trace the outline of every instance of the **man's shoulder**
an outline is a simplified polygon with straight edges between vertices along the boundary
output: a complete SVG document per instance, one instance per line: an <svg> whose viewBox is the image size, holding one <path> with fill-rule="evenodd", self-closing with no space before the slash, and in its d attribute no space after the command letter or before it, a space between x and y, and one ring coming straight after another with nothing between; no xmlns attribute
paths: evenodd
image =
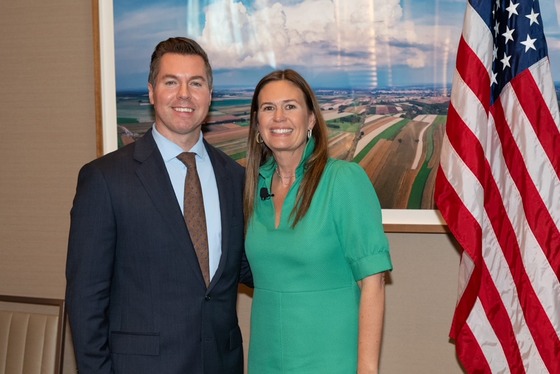
<svg viewBox="0 0 560 374"><path fill-rule="evenodd" d="M139 161L143 161L155 151L157 151L157 147L151 135L147 133L135 141L99 157L86 164L89 165L89 164L104 168L129 163L136 159Z"/></svg>
<svg viewBox="0 0 560 374"><path fill-rule="evenodd" d="M134 142L123 147L117 149L101 156L87 163L86 166L94 166L104 168L112 166L121 163L125 160L132 160L132 156L134 152L135 144Z"/></svg>

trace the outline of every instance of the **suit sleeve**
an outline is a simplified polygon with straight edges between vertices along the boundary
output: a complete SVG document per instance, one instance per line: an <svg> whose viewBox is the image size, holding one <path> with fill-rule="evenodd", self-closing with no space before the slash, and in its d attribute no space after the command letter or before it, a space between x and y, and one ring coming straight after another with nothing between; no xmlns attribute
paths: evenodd
<svg viewBox="0 0 560 374"><path fill-rule="evenodd" d="M114 258L116 235L116 224L108 187L104 177L100 170L90 163L82 168L79 174L77 188L71 212L71 216L66 273L67 280L66 301L79 373L112 373L111 361L108 343L108 309Z"/></svg>
<svg viewBox="0 0 560 374"><path fill-rule="evenodd" d="M249 287L253 288L254 287L253 280L253 276L244 250L241 258L240 277L240 283L242 283Z"/></svg>
<svg viewBox="0 0 560 374"><path fill-rule="evenodd" d="M254 288L253 278L251 269L246 255L244 247L241 258L240 271L240 282L251 288ZM245 172L246 174L245 168L242 168L241 177L241 196L243 196L243 192L245 183Z"/></svg>

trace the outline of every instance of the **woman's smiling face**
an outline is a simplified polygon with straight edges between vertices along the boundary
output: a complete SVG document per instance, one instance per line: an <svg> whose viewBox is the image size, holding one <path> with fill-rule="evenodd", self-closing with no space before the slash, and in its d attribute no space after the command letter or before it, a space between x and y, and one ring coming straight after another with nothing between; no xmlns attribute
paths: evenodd
<svg viewBox="0 0 560 374"><path fill-rule="evenodd" d="M303 92L295 85L289 81L284 80L270 82L263 87L258 96L258 111L257 115L258 125L258 129L265 143L275 155L281 152L288 152L293 155L298 154L302 155L306 144L308 130L313 128L315 121L315 116L307 106Z"/></svg>

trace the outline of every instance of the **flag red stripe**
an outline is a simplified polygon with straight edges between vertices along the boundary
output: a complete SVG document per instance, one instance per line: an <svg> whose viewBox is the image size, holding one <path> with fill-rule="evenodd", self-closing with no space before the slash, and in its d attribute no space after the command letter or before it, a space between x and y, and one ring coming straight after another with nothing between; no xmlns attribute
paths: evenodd
<svg viewBox="0 0 560 374"><path fill-rule="evenodd" d="M463 230L457 230L457 226L450 227L454 236L463 244L464 250L468 253L476 253L476 256L468 255L472 259L474 257L481 261L481 229L469 210L465 207L454 189L449 184L448 180L442 174L442 170L438 168L438 176L436 180L436 191L443 191L435 194L448 203L443 206L442 214L454 217L454 222L458 222L458 226ZM480 273L478 264L477 264L456 307L450 333L450 337L454 339L458 339L462 329L465 328L467 318L476 300L480 286Z"/></svg>
<svg viewBox="0 0 560 374"><path fill-rule="evenodd" d="M490 367L486 358L470 328L467 326L461 330L460 334L457 338L456 349L457 354L461 362L468 373L491 373Z"/></svg>
<svg viewBox="0 0 560 374"><path fill-rule="evenodd" d="M486 189L487 198L486 211L495 213L490 217L500 245L504 249L503 253L509 266L515 282L520 303L525 314L526 323L532 334L536 345L546 366L550 367L557 359L560 348L560 342L557 336L553 340L549 339L555 335L555 331L542 306L527 275L525 266L516 235L515 231L507 217L497 185L493 183L491 188ZM499 100L492 106L496 127L502 143L509 151L503 155L514 180L522 180L524 193L525 210L532 209L526 205L537 206L546 210L528 175L525 165L517 148L505 119L501 103ZM548 251L552 256L552 247L548 248L545 241L542 251Z"/></svg>
<svg viewBox="0 0 560 374"><path fill-rule="evenodd" d="M440 192L439 196L441 196L440 200L445 200L448 202L453 202L457 205L442 205L440 212L449 217L453 217L456 222L460 222L462 230L457 230L457 225L449 228L452 232L455 238L461 243L464 250L466 250L470 257L474 260L480 259L480 244L481 232L480 227L468 209L463 204L456 192L444 176L438 176L438 178L435 189ZM442 173L441 169L438 169L438 175Z"/></svg>
<svg viewBox="0 0 560 374"><path fill-rule="evenodd" d="M436 196L438 207L444 216L453 217L452 223L459 219L458 224L453 224L450 228L455 236L459 241L472 259L476 262L480 259L481 247L481 234L479 224L472 214L462 203L459 197L453 199L454 204L450 204L451 195L456 195L454 188L449 184L447 180L441 180L447 184L444 186L436 186L437 191ZM452 121L453 125L448 124L455 127L456 131L449 135L450 143L454 145L456 151L463 159L466 165L472 170L478 170L479 160L475 154L482 151L477 140L460 118L453 105L450 105L448 112L448 122ZM457 140L455 135L464 132L472 136L465 136Z"/></svg>
<svg viewBox="0 0 560 374"><path fill-rule="evenodd" d="M448 110L447 127L447 136L455 151L465 164L483 185L481 178L487 168L483 150L478 138L476 136L465 123L455 108L451 103ZM443 206L448 205L443 199L441 201ZM479 198L482 200L482 196Z"/></svg>
<svg viewBox="0 0 560 374"><path fill-rule="evenodd" d="M490 100L490 81L487 70L474 51L472 50L463 37L460 38L460 40L457 55L457 60L456 67L457 71L466 84L470 87L474 94L478 97L479 101L484 108L486 112L488 112Z"/></svg>
<svg viewBox="0 0 560 374"><path fill-rule="evenodd" d="M516 184L518 189L523 192L523 197L522 201L526 217L533 233L545 255L548 259L553 269L556 269L556 274L560 279L560 256L554 255L560 247L560 233L538 191L528 171L522 155L519 150L508 125L501 102L496 102L492 110L494 114L496 129L499 135L503 148L507 148L508 152L503 155L511 175ZM516 81L517 91L517 97L520 98L526 95L526 92L522 92L527 85L525 81L534 82L530 73L523 76L519 76L512 81ZM534 103L542 102L542 97L540 94L531 98ZM526 103L526 99L522 102Z"/></svg>
<svg viewBox="0 0 560 374"><path fill-rule="evenodd" d="M512 86L522 107L530 122L542 146L555 169L557 175L560 179L560 153L557 148L560 143L560 133L552 115L542 97L542 93L536 83L530 71L526 70L518 76L520 78L524 75L529 75L521 79L515 79L511 81Z"/></svg>
<svg viewBox="0 0 560 374"><path fill-rule="evenodd" d="M483 155L483 151L477 139L461 119L451 104L447 122L454 128L448 134L450 142L459 156L477 177L484 187L487 196L485 208L493 225L501 248L507 248L504 254L509 264L520 295L520 301L523 309L528 312L528 324L536 339L536 343L546 365L550 367L555 360L556 345L548 346L541 342L549 341L550 335L554 330L542 308L538 299L525 272L517 242L516 234L507 217L498 186L492 176L490 168ZM451 219L456 225L449 227L468 252L473 260L480 266L478 262L480 251L473 250L480 247L473 241L481 237L468 232L474 227L480 230L477 222L468 224L460 223L452 209L456 211L457 206L464 207L461 201L449 201L450 191L440 196L441 201L446 201L442 214L446 217L455 217ZM454 319L454 335L458 335L456 330L462 328L475 299L477 290L473 281L469 282L469 286L458 305ZM503 324L506 320L511 330L511 322L508 315L502 315L496 320L488 316L492 325L498 324L495 329L497 333L504 331ZM502 116L496 115L495 120L502 133L508 128L504 123L506 119ZM506 352L514 367L519 365L516 358L519 353ZM503 335L501 339L507 347L517 347L517 342L508 340ZM443 180L439 179L439 190L455 190L449 186L442 186ZM488 302L501 303L501 298L495 297ZM485 309L496 310L497 306L488 307L485 301ZM515 165L525 165L519 160L515 160ZM515 168L510 165L510 170L521 170ZM501 108L500 103L496 102L497 107ZM508 143L503 140L504 146Z"/></svg>
<svg viewBox="0 0 560 374"><path fill-rule="evenodd" d="M458 356L468 372L543 372L560 373L559 304L558 295L560 272L559 194L560 154L555 147L560 144L559 115L541 23L529 21L522 15L538 11L538 1L518 3L520 14L507 12L495 2L468 1L463 31L459 44L445 139L436 180L436 203L453 234L464 249L460 275L461 295L456 307L450 336L455 338ZM520 48L530 33L541 38L534 48ZM499 38L511 23L517 26L511 40Z"/></svg>
<svg viewBox="0 0 560 374"><path fill-rule="evenodd" d="M448 123L454 127L448 131L449 142L454 145L454 149L484 187L486 197L485 210L492 224L501 248L506 248L503 254L509 264L511 272L519 292L525 290L521 303L524 310L530 309L537 321L548 321L548 323L533 325L533 330L537 336L544 336L552 326L547 318L526 274L517 241L516 233L507 217L507 213L503 204L500 193L477 137L466 126L451 104L448 114ZM496 333L502 342L506 355L514 367L518 365L519 352L511 347L517 347L516 341L508 341L506 337L512 335L510 317L504 312L497 316L487 315L492 326L497 325L495 329ZM463 296L458 306L454 320L455 328L463 325L473 304L474 293L482 293L484 289L494 286L490 278L480 281L485 287L478 289L471 287ZM458 223L455 213L449 213L450 208L456 209L458 205L463 207L462 202L446 201L447 210L441 213L445 216L451 214L454 225L450 228L453 232L458 231L457 238L465 248L481 248L478 244L461 242L462 238L476 238L468 233L468 229L473 226ZM486 310L492 310L503 309L502 301L497 291L495 296L482 301ZM468 251L477 267L485 267L479 260L481 251ZM506 121L503 117L497 117L496 122ZM508 336L499 336L509 329ZM472 287L476 283L468 282ZM449 192L444 198L449 199ZM474 223L475 227L479 228L478 223ZM505 329L504 325L510 326Z"/></svg>
<svg viewBox="0 0 560 374"><path fill-rule="evenodd" d="M505 306L504 305L499 290L497 290L493 279L485 264L482 268L482 276L481 283L485 286L480 288L479 297L489 321L497 337L500 342L509 366L510 372L515 373L524 373L523 363L516 339L515 333Z"/></svg>
<svg viewBox="0 0 560 374"><path fill-rule="evenodd" d="M481 277L480 266L478 265L474 267L474 268L462 296L457 304L453 318L450 333L450 337L458 341L463 329L468 328L467 324L467 320L478 297L479 290L481 286Z"/></svg>
<svg viewBox="0 0 560 374"><path fill-rule="evenodd" d="M482 234L480 225L469 209L463 203L457 192L448 181L440 167L436 180L435 195L438 208L447 221L452 223L449 228L462 247L475 264L474 270L461 297L458 302L453 319L450 336L455 339L459 339L461 332L466 326L466 321L477 298L480 286L480 273ZM448 110L447 132L450 143L456 147L455 151L462 157L469 168L476 170L479 163L480 157L474 154L482 152L478 140L464 123L451 103ZM459 137L461 133L466 133L471 136ZM479 150L473 153L474 148Z"/></svg>

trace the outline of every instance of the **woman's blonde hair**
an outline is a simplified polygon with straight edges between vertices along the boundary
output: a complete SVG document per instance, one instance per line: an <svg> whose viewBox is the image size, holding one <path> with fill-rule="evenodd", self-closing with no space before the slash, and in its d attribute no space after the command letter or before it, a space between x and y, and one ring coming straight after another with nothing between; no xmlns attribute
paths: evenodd
<svg viewBox="0 0 560 374"><path fill-rule="evenodd" d="M307 107L315 116L316 122L312 130L312 136L315 141L315 148L311 156L304 166L304 176L296 197L296 203L290 215L292 222L291 226L295 227L307 212L324 170L328 159L328 136L326 122L322 116L318 102L312 89L303 77L293 69L272 71L260 80L256 87L252 98L250 124L248 140L246 171L246 181L244 193L244 212L246 228L254 212L254 207L259 175L259 169L273 154L264 142L257 142L259 97L261 90L270 82L286 80L290 82L302 91Z"/></svg>

